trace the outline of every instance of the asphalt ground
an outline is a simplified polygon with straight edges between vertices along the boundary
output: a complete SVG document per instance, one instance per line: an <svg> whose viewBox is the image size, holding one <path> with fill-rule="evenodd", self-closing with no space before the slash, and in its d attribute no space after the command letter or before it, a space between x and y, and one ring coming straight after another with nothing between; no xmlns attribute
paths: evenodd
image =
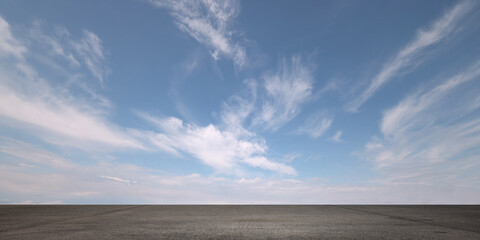
<svg viewBox="0 0 480 240"><path fill-rule="evenodd" d="M404 206L398 205L0 205L0 239L476 239L480 239L480 206L450 205L443 206L435 205Z"/></svg>

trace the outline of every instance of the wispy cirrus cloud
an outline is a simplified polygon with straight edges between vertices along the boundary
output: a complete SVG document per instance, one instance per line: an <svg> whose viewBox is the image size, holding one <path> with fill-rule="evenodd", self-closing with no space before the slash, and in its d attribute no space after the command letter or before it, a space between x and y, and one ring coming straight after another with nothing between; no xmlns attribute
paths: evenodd
<svg viewBox="0 0 480 240"><path fill-rule="evenodd" d="M252 79L244 80L245 89L241 93L234 95L229 98L227 102L223 103L221 115L222 124L228 129L235 132L240 133L249 132L244 129L244 125L247 120L257 108L256 104L257 100L258 85L256 81Z"/></svg>
<svg viewBox="0 0 480 240"><path fill-rule="evenodd" d="M321 112L318 112L311 114L306 120L304 124L294 131L295 134L304 134L309 135L313 138L317 138L321 136L327 131L328 131L333 121L333 117L332 117L325 113Z"/></svg>
<svg viewBox="0 0 480 240"><path fill-rule="evenodd" d="M480 181L479 177L466 179L470 184L455 183L455 194L444 194L449 192L450 187L439 185L434 186L391 184L379 184L375 186L359 184L333 184L324 179L313 178L305 179L277 178L230 178L200 175L196 173L183 175L173 175L134 165L103 161L87 166L73 163L67 159L30 144L10 139L1 139L0 144L1 163L0 168L0 191L2 195L1 203L75 203L120 203L143 204L147 203L160 204L196 204L209 203L226 204L230 203L263 204L296 204L300 203L319 204L346 203L350 204L413 203L476 203L478 188ZM27 149L35 158L25 155L23 149ZM17 163L29 163L33 166L24 166ZM74 166L65 168L65 164Z"/></svg>
<svg viewBox="0 0 480 240"><path fill-rule="evenodd" d="M0 67L0 120L4 125L20 129L27 129L50 142L62 145L67 144L80 147L100 145L105 146L125 148L143 148L139 142L129 135L127 131L108 121L104 109L104 100L99 104L98 99L103 99L93 92L88 93L97 95L97 99L92 100L79 97L68 88L61 84L54 85L48 78L44 78L38 71L39 67L36 63L30 60L33 56L41 56L41 60L47 62L41 69L45 71L45 67L54 65L54 70L60 69L64 72L70 72L70 66L60 63L56 64L54 60L48 59L49 54L40 49L28 48L23 42L28 40L29 43L45 44L44 40L48 40L47 44L57 47L56 52L68 57L62 47L59 40L52 45L53 38L16 38L12 35L9 25L4 19L0 17L0 26L3 38L8 39L1 42L0 48L0 60L4 63ZM38 37L41 33L37 32L34 36ZM68 77L76 73L69 73ZM95 51L101 51L100 47ZM94 91L85 87L89 91Z"/></svg>
<svg viewBox="0 0 480 240"><path fill-rule="evenodd" d="M311 97L313 89L314 78L313 73L314 68L306 63L299 56L295 56L288 60L284 58L277 71L269 73L264 76L264 88L266 93L260 110L253 119L253 125L260 126L268 130L275 131L294 118L300 113L302 105Z"/></svg>
<svg viewBox="0 0 480 240"><path fill-rule="evenodd" d="M246 130L241 131L229 130L223 130L212 124L208 125L204 127L191 124L184 124L182 120L173 117L165 118L157 118L144 114L139 114L142 118L156 125L161 132L152 132L148 133L153 144L162 149L177 155L181 153L186 153L200 160L205 164L212 167L218 171L223 173L234 174L240 174L241 165L248 166L290 175L296 175L295 169L282 163L274 162L266 158L267 148L264 140L253 133Z"/></svg>
<svg viewBox="0 0 480 240"><path fill-rule="evenodd" d="M343 141L341 138L343 134L343 131L341 130L337 131L336 131L334 135L329 139L330 141L339 143Z"/></svg>
<svg viewBox="0 0 480 240"><path fill-rule="evenodd" d="M161 132L122 128L108 120L108 108L105 109L103 98L92 89L75 82L76 87L80 86L81 91L85 92L91 97L85 98L84 94L75 94L68 84L55 84L48 79L43 78L35 63L28 61L29 48L21 44L24 39L15 39L10 33L11 39L2 45L0 51L9 53L9 57L14 56L16 60L0 67L0 121L6 125L18 129L26 129L50 143L88 149L110 147L124 149L146 149L147 145L154 149L160 149L178 156L188 154L200 160L205 164L223 173L238 174L247 166L295 176L296 172L291 166L269 160L266 156L268 149L264 140L243 127L243 122L253 111L256 93L256 81L246 81L247 90L244 96L233 96L223 107L221 128L212 124L203 127L192 124L184 124L179 118L155 118L144 115L142 117L156 125ZM102 42L92 33L85 31L81 41L66 39L60 40L43 33L41 27L38 23L30 33L28 41L35 43L31 46L48 46L40 49L55 50L53 55L43 52L36 52L37 58L48 62L47 66L54 66L55 70L61 69L68 76L75 76L74 72L78 70L75 62L83 62L84 55L76 53L78 47L74 43L82 43L80 49L86 50L88 45L100 61L103 57L102 48L98 45ZM59 57L62 61L49 59L49 57ZM10 32L7 24L3 31ZM13 55L11 49L19 49ZM64 37L70 36L63 30ZM11 44L21 46L15 48Z"/></svg>
<svg viewBox="0 0 480 240"><path fill-rule="evenodd" d="M480 76L480 60L462 72L444 81L433 88L419 91L407 97L394 107L385 112L380 126L383 138L375 138L366 145L366 152L377 168L383 172L388 172L388 181L404 183L432 184L457 182L469 177L468 172L480 167L478 146L480 146L480 117L478 113L480 102L478 80Z"/></svg>
<svg viewBox="0 0 480 240"><path fill-rule="evenodd" d="M148 0L155 6L168 9L174 18L179 29L189 34L199 42L205 45L210 49L212 57L217 60L221 57L226 57L233 60L236 66L243 67L246 62L246 56L245 49L236 38L236 31L233 29L234 21L239 12L239 2L235 0L227 0L223 1L215 0L182 0L178 1L166 0Z"/></svg>
<svg viewBox="0 0 480 240"><path fill-rule="evenodd" d="M90 112L85 111L81 104L75 105L75 103L64 103L65 99L49 96L46 98L38 96L31 96L26 94L15 92L8 88L0 87L0 114L4 119L4 124L19 128L24 128L21 124L29 125L38 128L36 132L46 140L56 144L65 144L82 146L82 142L88 145L95 143L104 144L108 146L126 147L133 148L141 148L141 145L122 130L109 122L102 116L97 115L94 111ZM43 86L42 90L46 92L52 92L52 89L47 86ZM71 141L64 141L65 138ZM15 122L8 121L10 119ZM35 133L35 129L31 133Z"/></svg>
<svg viewBox="0 0 480 240"><path fill-rule="evenodd" d="M456 32L461 21L476 5L476 1L465 0L457 4L449 10L441 17L435 21L427 28L418 30L413 40L410 42L394 56L392 60L388 61L370 82L367 88L356 98L345 105L345 110L352 112L357 112L360 106L361 106L379 90L379 89L402 71L406 71L419 65L423 60L422 55L427 48L435 45L446 39Z"/></svg>
<svg viewBox="0 0 480 240"><path fill-rule="evenodd" d="M19 38L28 39L28 49L35 49L33 57L38 58L45 63L51 65L57 65L55 71L65 71L64 69L80 71L85 69L102 84L111 72L111 70L105 63L106 59L102 41L97 35L87 30L83 30L80 38L73 37L66 28L59 26L50 26L42 21L36 20L30 28L26 29L27 35ZM67 65L59 60L67 61L69 64ZM61 57L57 60L55 57Z"/></svg>
<svg viewBox="0 0 480 240"><path fill-rule="evenodd" d="M133 181L124 179L118 177L110 176L101 176L102 178L107 179L114 181L120 182L123 183L134 183Z"/></svg>
<svg viewBox="0 0 480 240"><path fill-rule="evenodd" d="M67 159L61 157L53 153L30 144L21 141L8 138L4 137L0 137L0 152L14 157L21 160L17 162L18 166L27 167L32 167L47 166L52 168L61 169L72 169L76 167L75 163Z"/></svg>
<svg viewBox="0 0 480 240"><path fill-rule="evenodd" d="M72 66L77 67L81 66L80 60L75 55L73 50L69 43L72 42L70 34L67 29L57 26L53 32L47 33L45 31L45 23L39 20L35 20L32 28L28 29L28 38L35 39L35 43L40 46L30 46L30 48L35 47L44 48L48 49L47 54L50 55L55 55L60 57L64 60L68 61Z"/></svg>
<svg viewBox="0 0 480 240"><path fill-rule="evenodd" d="M23 54L28 50L12 35L10 28L11 28L9 24L4 19L0 17L0 55L2 58L13 57L18 59L23 58Z"/></svg>
<svg viewBox="0 0 480 240"><path fill-rule="evenodd" d="M103 82L107 76L112 72L108 67L104 65L105 58L104 53L102 42L99 37L95 34L87 30L83 30L83 37L78 41L72 41L71 43L75 51L83 60L86 66L93 75L101 82Z"/></svg>

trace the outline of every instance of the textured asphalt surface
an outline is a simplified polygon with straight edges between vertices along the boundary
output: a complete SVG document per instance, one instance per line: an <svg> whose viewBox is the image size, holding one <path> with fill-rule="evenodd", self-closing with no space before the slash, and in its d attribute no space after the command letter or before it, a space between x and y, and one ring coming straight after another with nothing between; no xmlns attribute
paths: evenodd
<svg viewBox="0 0 480 240"><path fill-rule="evenodd" d="M476 239L480 239L480 205L472 206L430 206L368 205L287 205L280 206L252 205L97 205L0 205L0 239Z"/></svg>

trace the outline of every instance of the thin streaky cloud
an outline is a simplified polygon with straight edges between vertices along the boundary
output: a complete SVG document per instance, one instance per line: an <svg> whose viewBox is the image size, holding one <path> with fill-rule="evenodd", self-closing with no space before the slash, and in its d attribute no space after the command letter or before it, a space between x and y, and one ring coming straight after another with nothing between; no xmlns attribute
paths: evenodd
<svg viewBox="0 0 480 240"><path fill-rule="evenodd" d="M265 140L246 130L242 131L237 131L223 130L212 124L203 127L192 124L184 124L182 120L174 117L162 118L157 118L144 114L139 114L143 119L156 125L160 132L155 132L152 139L157 139L160 148L172 153L184 152L200 160L205 164L215 169L220 173L235 174L242 174L239 170L243 164L245 165L289 175L296 175L296 170L285 164L271 161L265 157L268 149Z"/></svg>
<svg viewBox="0 0 480 240"><path fill-rule="evenodd" d="M440 102L459 86L475 79L480 75L480 60L478 62L469 67L466 71L456 75L440 85L422 94L414 94L406 98L393 108L386 111L382 120L381 125L382 133L388 136L392 136L409 128L413 125L422 120L422 118L417 119L417 114L421 113L430 107ZM470 110L477 107L478 104L475 100L477 99L472 99L469 103L457 108L457 109L450 111L454 112L458 110L464 109L464 111ZM455 114L455 117L459 117L463 115Z"/></svg>
<svg viewBox="0 0 480 240"><path fill-rule="evenodd" d="M245 88L241 93L231 96L228 101L223 104L223 108L221 114L221 119L224 126L228 129L235 132L239 133L243 132L247 132L244 127L245 122L252 114L257 107L256 105L257 97L258 86L256 81L252 79L248 79L244 81Z"/></svg>
<svg viewBox="0 0 480 240"><path fill-rule="evenodd" d="M374 4L377 11L364 12L374 6L340 5L321 1L306 1L302 4L228 0L141 0L112 5L88 0L73 4L52 4L47 8L36 8L33 21L29 9L37 4L28 0L0 1L0 203L135 204L212 204L217 203L274 204L478 204L480 193L480 47L479 3L474 0L453 0L444 5L431 0L405 4L401 2L393 8L387 3ZM391 44L392 33L400 29L411 31L400 44ZM377 62L378 52L371 49L376 47L388 55L380 65L364 68L365 64ZM357 112L368 106L368 110L358 114L335 112L350 107ZM393 89L387 87L406 76L410 79ZM51 18L52 11L64 13ZM355 75L366 81L357 82ZM378 40L373 46L369 38Z"/></svg>
<svg viewBox="0 0 480 240"><path fill-rule="evenodd" d="M27 35L25 38L32 40L35 45L40 48L47 47L50 51L45 54L38 54L37 57L41 57L44 63L49 62L50 65L58 62L52 55L62 58L63 61L69 62L69 65L55 66L60 69L67 69L71 68L79 70L78 68L83 67L90 72L90 74L102 84L112 72L110 68L105 64L106 58L102 40L94 33L85 29L82 32L82 37L78 39L73 38L66 28L58 27L54 28L50 27L42 21L36 20L31 28L27 29ZM30 48L34 48L34 46L29 46Z"/></svg>
<svg viewBox="0 0 480 240"><path fill-rule="evenodd" d="M302 134L309 135L313 138L315 139L321 136L330 129L331 125L333 121L333 117L321 112L317 112L309 116L306 120L304 124L297 129L294 133L297 134Z"/></svg>
<svg viewBox="0 0 480 240"><path fill-rule="evenodd" d="M10 26L7 21L5 21L1 16L0 18L0 57L5 57L12 56L16 58L22 58L26 51L27 51L26 47L21 44L12 34L10 28Z"/></svg>
<svg viewBox="0 0 480 240"><path fill-rule="evenodd" d="M205 45L210 49L212 57L217 60L222 57L226 57L234 61L235 65L241 68L246 64L246 56L245 49L236 38L234 28L233 30L234 21L239 12L239 2L235 0L227 0L223 1L219 0L182 0L178 1L162 0L149 0L154 6L169 9L171 14L175 19L179 29L187 33L200 43Z"/></svg>
<svg viewBox="0 0 480 240"><path fill-rule="evenodd" d="M188 204L215 203L219 204L238 203L274 204L287 203L295 204L302 203L318 204L351 203L354 198L356 203L388 203L400 201L404 203L424 203L412 196L424 195L429 190L429 194L449 191L452 186L438 186L387 184L373 186L369 184L332 184L328 181L317 178L300 179L251 177L229 178L214 176L203 176L197 173L178 175L174 175L158 172L148 168L114 162L102 161L92 167L76 163L71 170L64 170L56 165L50 165L42 171L32 171L30 167L10 165L7 163L0 165L0 188L2 192L1 203L13 203L22 202L28 204L46 202L58 204L60 202L72 204L88 201L102 204L123 203L128 202L134 204L157 203L170 204ZM469 186L464 187L460 181L454 197L440 193L433 203L452 202L475 204L477 188ZM31 153L38 156L37 161L46 163L51 156L61 160L63 158L36 146L27 146ZM16 159L25 162L31 162L31 158L27 156L20 156ZM14 140L10 145L19 144L21 149L27 144ZM463 180L478 183L479 178ZM3 141L0 141L0 152L4 149ZM12 160L9 154L4 156L8 160ZM21 195L23 200L15 200ZM25 199L34 199L29 201Z"/></svg>
<svg viewBox="0 0 480 240"><path fill-rule="evenodd" d="M67 159L65 159L53 153L43 149L36 147L24 142L4 137L0 137L0 152L6 154L16 157L25 161L19 164L20 166L25 167L30 167L47 166L53 168L66 170L67 169L73 169L77 166L75 163Z"/></svg>
<svg viewBox="0 0 480 240"><path fill-rule="evenodd" d="M276 71L268 73L264 75L264 89L266 93L261 105L261 109L255 115L252 121L252 125L256 126L260 126L267 130L276 131L284 125L296 117L300 112L304 103L309 100L313 92L314 76L313 72L314 68L299 56L295 56L290 59L284 58Z"/></svg>
<svg viewBox="0 0 480 240"><path fill-rule="evenodd" d="M480 78L480 60L462 72L442 82L432 89L422 90L408 96L394 107L384 113L380 126L383 137L372 139L365 147L365 151L375 166L382 172L386 173L389 177L383 180L395 183L438 184L450 184L460 181L467 176L466 169L478 169L480 165L478 161L480 156L477 150L480 145L480 118L476 113L480 107L480 99L478 95L478 86L473 83Z"/></svg>
<svg viewBox="0 0 480 240"><path fill-rule="evenodd" d="M340 130L336 132L335 133L330 139L330 141L336 142L339 143L343 141L341 138L343 134L343 131Z"/></svg>
<svg viewBox="0 0 480 240"><path fill-rule="evenodd" d="M83 59L86 66L92 74L94 76L101 82L103 82L111 72L110 68L106 67L103 63L105 59L102 41L100 39L97 35L87 30L84 30L82 39L77 42L71 42L77 54Z"/></svg>
<svg viewBox="0 0 480 240"><path fill-rule="evenodd" d="M350 112L357 112L360 107L369 99L384 85L397 75L401 70L408 70L409 67L414 67L422 62L421 55L426 48L440 42L453 34L458 27L459 22L471 11L476 2L467 0L459 3L449 10L440 18L431 24L426 30L422 29L418 30L413 40L397 53L393 59L385 64L381 70L371 81L368 87L362 92L360 96L351 101L346 104L345 109Z"/></svg>
<svg viewBox="0 0 480 240"><path fill-rule="evenodd" d="M101 176L102 178L115 181L123 183L133 183L132 181L124 179L118 177L108 176Z"/></svg>
<svg viewBox="0 0 480 240"><path fill-rule="evenodd" d="M8 23L0 17L0 26L4 36L8 36L8 41L3 41L0 47L0 52L14 53L15 59L0 54L0 60L10 59L0 66L0 116L2 116L2 125L7 125L19 129L23 129L27 126L40 137L55 144L82 147L100 145L112 147L143 149L142 145L127 133L127 131L108 121L104 113L99 110L104 106L98 106L93 102L84 101L71 94L68 90L53 86L47 79L42 78L35 65L26 60L35 49L29 49L21 42L43 40L45 39L18 39L11 34ZM101 49L97 49L96 55L100 54ZM43 53L44 57L49 55Z"/></svg>
<svg viewBox="0 0 480 240"><path fill-rule="evenodd" d="M37 41L46 45L51 49L51 53L60 57L69 62L71 66L77 67L81 65L80 61L68 47L62 42L62 38L69 38L70 34L67 30L57 27L58 30L53 33L48 34L44 32L45 30L43 29L45 24L41 21L37 20L34 21L32 29L30 29L28 34L31 39L36 39ZM70 42L71 40L67 41Z"/></svg>

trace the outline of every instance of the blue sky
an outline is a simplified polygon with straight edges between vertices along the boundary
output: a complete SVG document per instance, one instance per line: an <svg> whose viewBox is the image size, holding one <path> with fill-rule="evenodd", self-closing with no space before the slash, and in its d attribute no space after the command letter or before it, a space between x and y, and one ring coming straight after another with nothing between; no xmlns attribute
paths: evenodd
<svg viewBox="0 0 480 240"><path fill-rule="evenodd" d="M480 203L480 31L480 5L478 1L223 1L208 0L188 1L37 1L7 0L0 2L0 203L476 203Z"/></svg>

